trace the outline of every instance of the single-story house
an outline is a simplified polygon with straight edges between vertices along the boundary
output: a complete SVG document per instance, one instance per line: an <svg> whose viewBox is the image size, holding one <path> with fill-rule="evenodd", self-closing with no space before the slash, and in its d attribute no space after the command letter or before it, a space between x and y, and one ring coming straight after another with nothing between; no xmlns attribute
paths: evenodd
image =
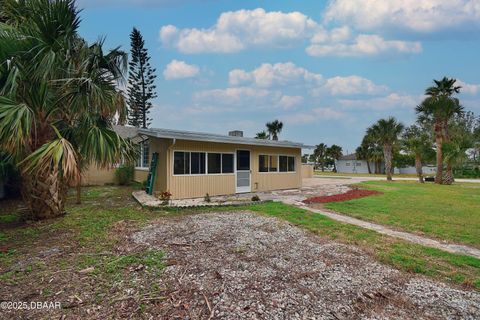
<svg viewBox="0 0 480 320"><path fill-rule="evenodd" d="M355 153L340 157L336 162L337 173L369 173L368 169L367 160L357 159L357 158ZM416 174L416 168L413 166L394 168L394 174ZM424 175L434 175L436 172L436 166L432 165L425 165L421 168ZM379 170L381 174L385 174L385 166L383 160L379 164L380 167ZM375 172L375 162L369 162L371 173Z"/></svg>
<svg viewBox="0 0 480 320"><path fill-rule="evenodd" d="M422 169L423 175L435 175L437 170L435 165L431 165L430 164L422 166ZM416 168L413 166L409 166L405 167L402 167L398 168L398 173L403 174L416 174Z"/></svg>
<svg viewBox="0 0 480 320"><path fill-rule="evenodd" d="M306 146L301 143L258 139L243 137L243 131L232 131L227 135L214 134L166 129L138 129L137 139L147 145L149 150L144 156L150 158L155 153L159 155L155 175L153 191L157 193L169 190L173 199L204 197L207 193L211 196L298 188L302 187L302 175L301 152Z"/></svg>
<svg viewBox="0 0 480 320"><path fill-rule="evenodd" d="M366 160L358 159L355 153L345 155L341 157L335 161L336 169L338 173L369 173L368 169L368 165ZM371 173L375 171L375 162L369 162ZM383 161L380 165L379 171L382 173L386 173Z"/></svg>
<svg viewBox="0 0 480 320"><path fill-rule="evenodd" d="M311 178L313 174L313 166L301 164L301 154L302 148L310 148L300 143L258 139L243 137L243 131L232 131L225 135L175 130L165 129L144 129L122 126L114 126L114 130L121 136L139 144L140 155L135 167L134 180L138 182L143 182L147 180L153 155L157 153L157 162L154 178L153 192L157 194L164 191L169 191L174 199L204 197L208 192L209 196L299 188L302 186L302 178ZM115 167L108 169L100 169L92 166L84 173L83 180L84 185L103 185L115 182Z"/></svg>

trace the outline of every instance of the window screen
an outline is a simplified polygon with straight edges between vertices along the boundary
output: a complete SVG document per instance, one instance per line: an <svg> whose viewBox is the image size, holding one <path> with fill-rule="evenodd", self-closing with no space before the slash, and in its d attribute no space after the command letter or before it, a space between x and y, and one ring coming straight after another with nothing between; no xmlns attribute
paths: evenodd
<svg viewBox="0 0 480 320"><path fill-rule="evenodd" d="M190 153L188 152L174 152L174 174L179 175L190 174Z"/></svg>
<svg viewBox="0 0 480 320"><path fill-rule="evenodd" d="M206 154L204 153L196 152L192 152L191 155L191 174L205 174L205 158Z"/></svg>
<svg viewBox="0 0 480 320"><path fill-rule="evenodd" d="M269 172L277 172L278 164L278 156L269 156Z"/></svg>
<svg viewBox="0 0 480 320"><path fill-rule="evenodd" d="M268 156L264 155L259 155L259 172L268 172Z"/></svg>
<svg viewBox="0 0 480 320"><path fill-rule="evenodd" d="M286 156L279 156L279 166L280 172L287 172L288 170L288 157Z"/></svg>
<svg viewBox="0 0 480 320"><path fill-rule="evenodd" d="M295 157L291 156L289 156L288 159L288 171L290 172L294 172L295 170Z"/></svg>
<svg viewBox="0 0 480 320"><path fill-rule="evenodd" d="M208 153L208 173L211 174L216 174L221 173L221 154L219 153Z"/></svg>
<svg viewBox="0 0 480 320"><path fill-rule="evenodd" d="M279 156L279 160L280 172L294 172L295 170L295 157L291 156Z"/></svg>
<svg viewBox="0 0 480 320"><path fill-rule="evenodd" d="M222 173L233 173L234 171L234 155L232 154L222 154Z"/></svg>

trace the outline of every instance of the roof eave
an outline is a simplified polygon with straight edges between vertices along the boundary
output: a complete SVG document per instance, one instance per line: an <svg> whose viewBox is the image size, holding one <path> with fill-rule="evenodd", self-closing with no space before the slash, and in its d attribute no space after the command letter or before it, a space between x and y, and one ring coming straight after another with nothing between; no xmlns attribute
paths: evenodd
<svg viewBox="0 0 480 320"><path fill-rule="evenodd" d="M258 141L249 140L243 141L240 139L235 139L229 140L219 139L208 137L191 137L180 135L166 134L158 132L153 130L145 129L140 129L139 134L158 138L183 140L192 141L213 142L218 143L235 144L250 145L267 146L272 147L299 148L305 148L309 149L313 147L301 144L285 142L274 142L270 140L264 140L258 139Z"/></svg>

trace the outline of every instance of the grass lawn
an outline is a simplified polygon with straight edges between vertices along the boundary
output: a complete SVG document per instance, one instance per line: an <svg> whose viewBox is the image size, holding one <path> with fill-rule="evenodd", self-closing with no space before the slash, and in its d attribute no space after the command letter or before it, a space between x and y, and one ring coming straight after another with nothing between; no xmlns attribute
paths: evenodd
<svg viewBox="0 0 480 320"><path fill-rule="evenodd" d="M324 207L357 218L395 227L399 229L422 234L432 237L456 243L461 243L480 248L480 184L468 183L460 183L449 186L445 185L437 185L429 183L421 184L415 182L397 181L393 182L379 181L371 181L358 184L363 187L383 192L383 195L368 197L344 202L330 203L325 204Z"/></svg>
<svg viewBox="0 0 480 320"><path fill-rule="evenodd" d="M0 295L6 299L10 297L23 297L25 292L31 292L33 300L67 300L77 296L79 301L96 301L111 303L125 296L125 289L138 288L135 295L141 308L142 301L158 297L164 289L150 285L161 275L162 270L169 262L165 260L164 253L135 245L128 241L128 235L149 223L187 214L201 214L207 211L235 211L248 210L285 220L320 236L351 245L357 246L377 260L408 272L419 273L435 279L462 285L480 290L480 260L462 255L457 255L413 244L350 225L340 223L320 215L279 203L269 203L243 207L220 208L155 210L142 209L130 196L132 189L124 187L85 187L83 204L77 206L70 200L67 207L68 214L53 220L23 224L17 212L2 212L0 222ZM77 303L77 298L73 298L72 304Z"/></svg>

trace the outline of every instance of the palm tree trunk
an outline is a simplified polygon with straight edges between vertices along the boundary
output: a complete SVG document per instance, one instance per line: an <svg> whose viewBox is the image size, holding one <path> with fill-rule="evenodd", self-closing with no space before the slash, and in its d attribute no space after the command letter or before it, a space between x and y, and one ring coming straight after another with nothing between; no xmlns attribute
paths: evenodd
<svg viewBox="0 0 480 320"><path fill-rule="evenodd" d="M443 184L451 185L454 181L453 170L451 163L450 164L447 160L446 172L442 180ZM444 141L448 143L449 141L450 143L450 137L448 127L448 123L446 120L444 123Z"/></svg>
<svg viewBox="0 0 480 320"><path fill-rule="evenodd" d="M44 174L38 174L33 178L24 174L23 180L24 182L24 190L22 190L24 201L32 215L32 218L36 220L54 218L64 214L64 207L67 189L66 183L65 182L57 170Z"/></svg>
<svg viewBox="0 0 480 320"><path fill-rule="evenodd" d="M415 164L417 176L419 180L420 183L424 183L422 168L421 154L416 154L415 157Z"/></svg>
<svg viewBox="0 0 480 320"><path fill-rule="evenodd" d="M447 162L446 171L446 172L444 176L443 177L443 184L449 185L453 184L454 180L453 170L451 164L448 164Z"/></svg>
<svg viewBox="0 0 480 320"><path fill-rule="evenodd" d="M384 152L385 166L385 170L388 182L392 180L392 146L387 144L385 144L384 147Z"/></svg>
<svg viewBox="0 0 480 320"><path fill-rule="evenodd" d="M368 173L371 174L371 169L369 159L366 160L367 164Z"/></svg>
<svg viewBox="0 0 480 320"><path fill-rule="evenodd" d="M81 204L81 185L82 181L81 174L79 174L77 179L76 190L76 204Z"/></svg>
<svg viewBox="0 0 480 320"><path fill-rule="evenodd" d="M443 170L443 162L442 147L443 143L442 128L441 124L437 122L434 128L435 132L436 154L436 158L437 170L435 179L435 183L438 184L442 184L443 182L442 176Z"/></svg>

